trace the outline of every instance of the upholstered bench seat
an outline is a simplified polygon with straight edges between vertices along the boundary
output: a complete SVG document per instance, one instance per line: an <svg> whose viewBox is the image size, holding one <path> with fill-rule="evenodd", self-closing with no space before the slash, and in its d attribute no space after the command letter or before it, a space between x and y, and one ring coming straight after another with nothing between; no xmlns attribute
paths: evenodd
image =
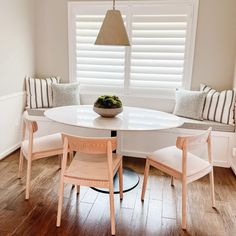
<svg viewBox="0 0 236 236"><path fill-rule="evenodd" d="M205 120L201 121L192 119L185 118L181 118L184 122L184 124L179 128L189 129L206 130L210 127L212 127L213 131L228 132L235 132L235 126L233 125L229 125L221 123Z"/></svg>
<svg viewBox="0 0 236 236"><path fill-rule="evenodd" d="M27 109L28 115L31 116L44 116L44 112L49 108L39 108L37 109Z"/></svg>

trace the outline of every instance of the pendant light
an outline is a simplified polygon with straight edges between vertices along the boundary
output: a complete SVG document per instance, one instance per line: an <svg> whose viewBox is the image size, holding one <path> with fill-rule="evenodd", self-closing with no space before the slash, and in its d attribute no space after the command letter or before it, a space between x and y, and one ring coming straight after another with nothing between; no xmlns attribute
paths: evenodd
<svg viewBox="0 0 236 236"><path fill-rule="evenodd" d="M112 10L108 10L105 17L102 25L98 34L97 38L95 42L95 45L104 45L125 46L130 46L130 43L120 11L115 9L115 0L113 0L113 8Z"/></svg>

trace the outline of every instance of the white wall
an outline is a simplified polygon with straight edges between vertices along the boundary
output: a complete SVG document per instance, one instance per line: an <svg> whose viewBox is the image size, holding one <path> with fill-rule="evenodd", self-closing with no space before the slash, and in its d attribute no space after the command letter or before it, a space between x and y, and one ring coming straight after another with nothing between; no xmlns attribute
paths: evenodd
<svg viewBox="0 0 236 236"><path fill-rule="evenodd" d="M34 13L33 0L0 0L0 30L1 28L0 37L0 96L1 96L21 91L23 91L24 85L24 78L26 74L31 75L34 71L34 19L33 17Z"/></svg>
<svg viewBox="0 0 236 236"><path fill-rule="evenodd" d="M213 86L218 89L231 88L233 83L233 73L235 49L236 33L235 27L236 23L236 19L235 15L236 9L236 0L200 0L198 24L195 55L193 70L192 89L198 89L200 82ZM51 75L62 75L63 81L68 81L69 74L68 63L67 16L67 3L69 0L41 0L36 2L36 74L40 76Z"/></svg>
<svg viewBox="0 0 236 236"><path fill-rule="evenodd" d="M16 93L0 97L0 109L1 113L0 124L0 160L15 150L20 146L21 132L21 122L22 112L25 105L25 93L23 92L18 92L20 93Z"/></svg>
<svg viewBox="0 0 236 236"><path fill-rule="evenodd" d="M62 80L65 82L69 80L69 73L68 50L67 21L67 0L36 0L35 3L35 43L36 41L35 50L36 55L35 60L35 67L37 76L61 76Z"/></svg>
<svg viewBox="0 0 236 236"><path fill-rule="evenodd" d="M20 122L21 116L24 106L24 77L27 75L34 75L34 1L30 0L0 0L0 30L1 28L0 37L0 132L0 158L4 156L16 148L19 143L20 129Z"/></svg>
<svg viewBox="0 0 236 236"><path fill-rule="evenodd" d="M197 37L196 41L195 56L194 66L193 71L192 88L197 89L200 82L208 84L218 89L227 89L232 88L234 72L234 63L236 48L236 19L235 15L236 11L236 0L200 0Z"/></svg>

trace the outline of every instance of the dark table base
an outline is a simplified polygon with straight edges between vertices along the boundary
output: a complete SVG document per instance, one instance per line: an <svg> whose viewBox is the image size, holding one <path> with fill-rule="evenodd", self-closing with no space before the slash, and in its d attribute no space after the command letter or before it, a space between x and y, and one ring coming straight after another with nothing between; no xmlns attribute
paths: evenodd
<svg viewBox="0 0 236 236"><path fill-rule="evenodd" d="M123 192L127 192L133 189L139 184L139 180L140 180L139 176L136 172L131 169L127 168L123 168ZM119 181L118 174L116 174L114 178L114 194L119 194ZM105 193L109 194L109 189L103 188L96 188L92 187L93 190L103 193Z"/></svg>

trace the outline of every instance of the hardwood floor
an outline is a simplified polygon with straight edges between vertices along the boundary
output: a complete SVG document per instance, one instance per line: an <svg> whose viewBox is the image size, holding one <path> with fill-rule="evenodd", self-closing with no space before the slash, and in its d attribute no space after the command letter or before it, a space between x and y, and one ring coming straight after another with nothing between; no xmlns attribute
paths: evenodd
<svg viewBox="0 0 236 236"><path fill-rule="evenodd" d="M147 190L143 204L140 199L141 195L141 187L144 168L144 160L132 158L124 158L124 165L132 168L140 173L141 181L138 187L128 193L124 193L124 198L121 203L118 195L115 195L116 219L116 235L129 235L131 236L146 235L210 235L215 236L236 235L236 179L230 169L219 168L215 168L216 211L211 208L209 180L207 177L188 185L188 199L187 232L181 231L181 187L179 183L175 181L175 187L171 187L171 178L151 168L151 175L148 180ZM0 235L48 235L110 235L109 204L109 195L100 193L86 187L81 187L81 192L77 199L75 189L72 189L70 184L66 186L65 191L61 227L56 229L57 200L58 202L57 192L59 180L59 161L57 157L43 159L33 162L32 185L29 201L24 200L25 192L25 174L21 181L17 177L19 150L0 162ZM24 175L26 170L24 167Z"/></svg>

